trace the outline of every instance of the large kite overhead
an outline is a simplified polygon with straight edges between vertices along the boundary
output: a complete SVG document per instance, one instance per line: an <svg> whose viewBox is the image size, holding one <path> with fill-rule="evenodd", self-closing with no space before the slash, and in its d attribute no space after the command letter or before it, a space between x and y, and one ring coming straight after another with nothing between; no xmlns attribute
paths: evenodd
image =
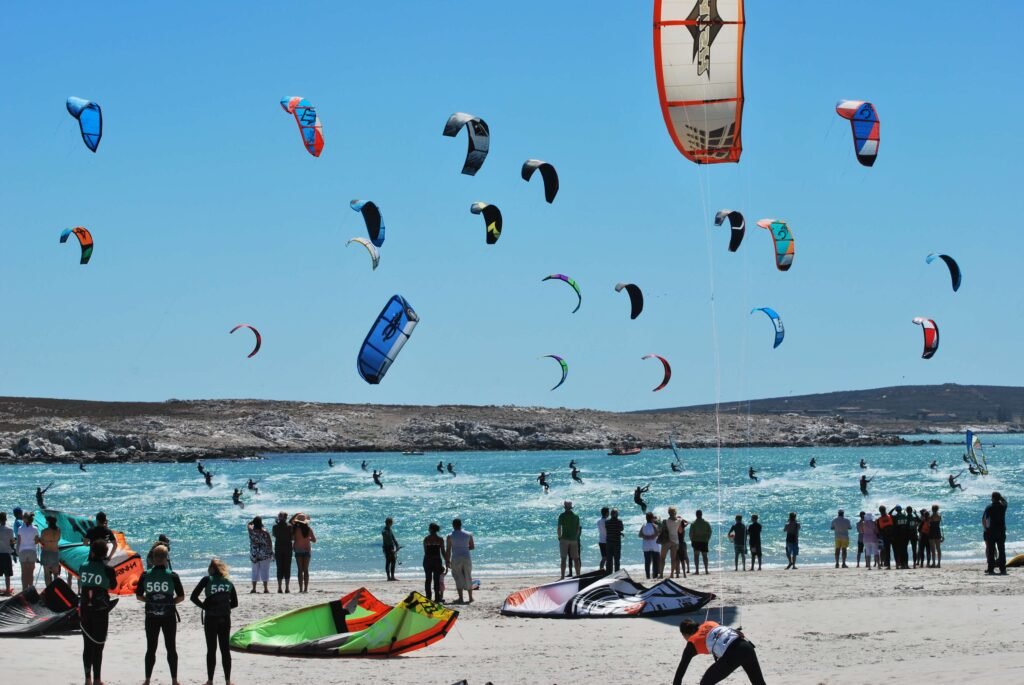
<svg viewBox="0 0 1024 685"><path fill-rule="evenodd" d="M470 209L471 213L483 216L485 223L485 239L487 244L495 244L498 240L502 232L502 216L498 207L481 202L476 202L471 205Z"/></svg>
<svg viewBox="0 0 1024 685"><path fill-rule="evenodd" d="M67 111L78 120L81 134L84 143L92 152L96 152L102 137L102 110L98 104L78 97L69 97L66 102Z"/></svg>
<svg viewBox="0 0 1024 685"><path fill-rule="evenodd" d="M952 288L954 292L958 291L961 284L962 276L961 271L956 261L950 256L942 254L937 254L931 253L926 258L926 263L930 264L937 259L941 259L945 263L949 270L952 283Z"/></svg>
<svg viewBox="0 0 1024 685"><path fill-rule="evenodd" d="M580 289L576 281L572 278L563 274L552 274L542 279L542 282L550 280L560 280L566 283L574 290L578 300L576 307L571 312L575 313L579 310L582 303L582 297Z"/></svg>
<svg viewBox="0 0 1024 685"><path fill-rule="evenodd" d="M610 574L606 571L598 570L567 579L529 588L510 594L505 600L501 609L502 615L541 618L605 618L650 617L685 614L696 611L714 599L716 595L686 588L666 579L649 588L633 581L624 569Z"/></svg>
<svg viewBox="0 0 1024 685"><path fill-rule="evenodd" d="M699 164L738 162L742 151L741 126L743 103L742 62L743 34L745 25L743 0L654 0L654 58L659 98L664 119L670 135L677 148L688 159Z"/></svg>
<svg viewBox="0 0 1024 685"><path fill-rule="evenodd" d="M81 251L80 264L84 265L88 263L93 252L94 242L90 231L84 227L78 226L79 227L65 229L62 231L59 243L66 243L70 235L74 234L81 246Z"/></svg>
<svg viewBox="0 0 1024 685"><path fill-rule="evenodd" d="M756 222L759 227L769 230L774 241L776 266L781 271L787 271L791 268L795 253L795 240L786 222L779 219L763 219Z"/></svg>
<svg viewBox="0 0 1024 685"><path fill-rule="evenodd" d="M922 359L929 359L934 355L938 348L939 344L939 330L937 325L934 320L923 317L914 317L912 323L922 326L924 338L924 347L922 355Z"/></svg>
<svg viewBox="0 0 1024 685"><path fill-rule="evenodd" d="M620 292L625 289L630 299L631 307L631 313L630 318L635 319L639 316L643 309L644 304L644 300L642 292L640 288L634 284L628 283L618 283L615 287L615 292Z"/></svg>
<svg viewBox="0 0 1024 685"><path fill-rule="evenodd" d="M369 237L374 246L378 247L382 247L385 239L385 227L380 210L374 202L370 201L362 201L354 198L350 203L350 206L353 210L361 213L364 219Z"/></svg>
<svg viewBox="0 0 1024 685"><path fill-rule="evenodd" d="M315 157L320 157L324 144L322 126L315 108L304 98L297 96L289 96L281 99L280 103L282 108L288 113L293 114L300 131L303 142L308 152Z"/></svg>
<svg viewBox="0 0 1024 685"><path fill-rule="evenodd" d="M56 518L60 533L59 548L60 564L71 574L76 577L80 568L87 562L89 553L89 543L84 539L87 531L95 525L95 520L88 517L72 515L58 510L47 509L36 513L36 521L45 521L48 516ZM116 549L113 554L105 563L115 571L117 579L117 587L110 589L110 594L123 595L130 595L135 593L136 586L144 571L143 564L139 554L129 546L123 533L119 531L113 531L116 542Z"/></svg>
<svg viewBox="0 0 1024 685"><path fill-rule="evenodd" d="M366 336L357 358L357 369L361 377L369 384L379 384L410 337L420 318L408 302L399 295L394 295L384 307Z"/></svg>
<svg viewBox="0 0 1024 685"><path fill-rule="evenodd" d="M561 378L557 384L551 388L552 391L561 386L566 380L568 372L568 366L566 361L561 356L550 354L552 355L544 355L543 358L551 358L559 363L561 370Z"/></svg>
<svg viewBox="0 0 1024 685"><path fill-rule="evenodd" d="M231 636L230 644L233 650L285 656L349 658L354 657L391 657L423 648L444 638L457 620L458 612L432 602L417 592L413 592L391 609L374 598L367 591L360 589L367 596L356 601L356 610L365 613L361 621L349 621L348 612L353 603L352 593L340 600L296 610L249 624Z"/></svg>
<svg viewBox="0 0 1024 685"><path fill-rule="evenodd" d="M354 242L364 246L369 253L372 263L372 268L374 271L378 267L380 259L380 254L378 249L371 241L361 237L354 237L346 242L346 246Z"/></svg>
<svg viewBox="0 0 1024 685"><path fill-rule="evenodd" d="M28 636L70 631L79 627L78 604L78 597L67 583L58 577L40 593L33 585L0 604L0 636L24 637Z"/></svg>
<svg viewBox="0 0 1024 685"><path fill-rule="evenodd" d="M261 347L262 337L258 330L252 325L246 323L242 323L233 327L229 332L231 335L240 329L245 328L251 331L255 337L255 345L251 352L247 356L249 359L258 353Z"/></svg>
<svg viewBox="0 0 1024 685"><path fill-rule="evenodd" d="M524 181L529 182L535 171L540 170L543 179L544 185L545 198L548 203L552 203L559 190L559 181L557 172L551 164L538 159L529 159L522 165L521 175Z"/></svg>
<svg viewBox="0 0 1024 685"><path fill-rule="evenodd" d="M466 175L475 175L482 165L489 151L489 128L485 121L471 114L456 112L450 116L444 127L443 135L449 137L456 137L461 128L466 127L468 138L468 148L462 172Z"/></svg>
<svg viewBox="0 0 1024 685"><path fill-rule="evenodd" d="M752 315L755 312L760 311L767 315L774 326L775 334L773 349L778 347L782 342L784 338L784 329L783 324L779 315L775 310L769 307L762 307L750 310Z"/></svg>
<svg viewBox="0 0 1024 685"><path fill-rule="evenodd" d="M647 354L640 359L644 360L654 358L658 359L662 363L664 372L663 381L656 387L652 389L655 392L662 390L670 381L672 373L670 364L665 358L655 354Z"/></svg>
<svg viewBox="0 0 1024 685"><path fill-rule="evenodd" d="M856 156L861 165L872 167L877 157L880 140L880 120L873 104L869 102L852 100L842 100L836 104L836 112L845 119L850 120Z"/></svg>
<svg viewBox="0 0 1024 685"><path fill-rule="evenodd" d="M745 220L742 214L738 211L727 209L723 209L716 213L714 222L716 226L721 226L726 219L730 221L731 231L730 241L728 249L731 252L736 252L742 241L745 235Z"/></svg>

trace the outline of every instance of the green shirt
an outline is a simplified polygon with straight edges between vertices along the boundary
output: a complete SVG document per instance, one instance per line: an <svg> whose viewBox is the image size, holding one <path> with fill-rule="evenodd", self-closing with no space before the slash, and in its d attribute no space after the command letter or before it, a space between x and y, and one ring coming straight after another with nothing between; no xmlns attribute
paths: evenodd
<svg viewBox="0 0 1024 685"><path fill-rule="evenodd" d="M695 519L690 525L690 536L691 542L709 542L712 536L712 530L710 524L704 519Z"/></svg>
<svg viewBox="0 0 1024 685"><path fill-rule="evenodd" d="M579 516L571 511L565 511L559 515L558 522L561 532L559 540L578 541L580 538L581 529Z"/></svg>

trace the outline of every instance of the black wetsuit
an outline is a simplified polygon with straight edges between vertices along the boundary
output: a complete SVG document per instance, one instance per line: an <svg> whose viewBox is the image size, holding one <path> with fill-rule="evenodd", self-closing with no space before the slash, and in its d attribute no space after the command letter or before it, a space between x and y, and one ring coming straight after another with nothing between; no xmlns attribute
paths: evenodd
<svg viewBox="0 0 1024 685"><path fill-rule="evenodd" d="M864 459L861 459L860 462L860 468L862 469L866 469L867 467L866 463Z"/></svg>
<svg viewBox="0 0 1024 685"><path fill-rule="evenodd" d="M84 463L79 463L79 470L85 472L86 470Z"/></svg>
<svg viewBox="0 0 1024 685"><path fill-rule="evenodd" d="M756 482L759 479L755 476L756 472L752 467L748 469L748 477Z"/></svg>
<svg viewBox="0 0 1024 685"><path fill-rule="evenodd" d="M933 470L937 470L937 463L938 462L934 461L930 464L930 466L929 468Z"/></svg>
<svg viewBox="0 0 1024 685"><path fill-rule="evenodd" d="M447 466L447 471L452 475L457 475L455 471L454 472L454 467L452 463L448 463Z"/></svg>
<svg viewBox="0 0 1024 685"><path fill-rule="evenodd" d="M571 474L572 479L577 482L583 484L584 481L580 478L578 469L574 467Z"/></svg>
<svg viewBox="0 0 1024 685"><path fill-rule="evenodd" d="M812 458L809 463L809 466L812 468L816 468L816 459L814 458Z"/></svg>
<svg viewBox="0 0 1024 685"><path fill-rule="evenodd" d="M36 496L37 503L40 509L45 509L44 497L46 490L37 487Z"/></svg>
<svg viewBox="0 0 1024 685"><path fill-rule="evenodd" d="M868 496L868 484L872 481L864 477L860 478L860 490L863 496Z"/></svg>
<svg viewBox="0 0 1024 685"><path fill-rule="evenodd" d="M575 460L574 459L570 461L569 466L570 469L576 469L577 467Z"/></svg>
<svg viewBox="0 0 1024 685"><path fill-rule="evenodd" d="M208 471L204 472L204 480L208 487L212 488L212 481L213 473Z"/></svg>
<svg viewBox="0 0 1024 685"><path fill-rule="evenodd" d="M204 474L204 476L206 472L205 468L201 462L196 463L197 467L197 471L198 470L200 474Z"/></svg>
<svg viewBox="0 0 1024 685"><path fill-rule="evenodd" d="M259 492L256 482L249 478L247 485L248 490L252 491L256 494L260 493Z"/></svg>
<svg viewBox="0 0 1024 685"><path fill-rule="evenodd" d="M104 645L107 639L111 603L108 590L117 586L115 570L100 561L89 561L79 569L81 592L79 603L79 615L83 641L83 665L86 678L98 683L102 682L101 671Z"/></svg>
<svg viewBox="0 0 1024 685"><path fill-rule="evenodd" d="M178 659L176 644L177 613L175 607L175 598L185 594L177 574L162 567L156 567L145 572L139 581L136 591L136 596L146 601L145 631L147 644L145 659L145 679L150 680L156 661L156 653L161 632L163 635L172 681L176 681Z"/></svg>
<svg viewBox="0 0 1024 685"><path fill-rule="evenodd" d="M1006 574L1006 563L1005 540L1006 536L1005 515L1007 505L1004 498L997 503L992 503L984 511L983 518L988 521L988 526L983 534L986 547L987 573L992 574L998 566L1000 574Z"/></svg>
<svg viewBox="0 0 1024 685"><path fill-rule="evenodd" d="M681 470L678 464L673 462L672 464L671 462L671 470L674 472L681 472Z"/></svg>
<svg viewBox="0 0 1024 685"><path fill-rule="evenodd" d="M639 487L635 489L634 496L634 501L641 509L643 513L646 513L647 507L646 501L642 498L642 494L648 491L648 487L641 488Z"/></svg>
<svg viewBox="0 0 1024 685"><path fill-rule="evenodd" d="M382 490L383 485L380 479L382 472L378 472L374 470L372 478L373 478L374 483L378 485Z"/></svg>
<svg viewBox="0 0 1024 685"><path fill-rule="evenodd" d="M549 485L546 479L546 473L542 472L537 480L544 489L546 493L548 491Z"/></svg>
<svg viewBox="0 0 1024 685"><path fill-rule="evenodd" d="M227 579L220 576L204 576L193 590L190 597L191 601L203 610L203 624L207 650L206 659L207 663L208 681L213 682L216 669L217 651L219 645L224 673L226 682L230 682L230 677L232 660L229 645L229 639L231 626L230 615L231 609L238 607L238 599L234 585Z"/></svg>
<svg viewBox="0 0 1024 685"><path fill-rule="evenodd" d="M241 490L235 489L233 493L232 498L233 504L237 505L242 506L241 497Z"/></svg>
<svg viewBox="0 0 1024 685"><path fill-rule="evenodd" d="M962 492L963 488L961 484L955 482L955 477L951 475L948 478L948 482L951 489L954 489L959 488Z"/></svg>
<svg viewBox="0 0 1024 685"><path fill-rule="evenodd" d="M437 466L437 472L443 474L444 472L444 466L443 462L439 462Z"/></svg>

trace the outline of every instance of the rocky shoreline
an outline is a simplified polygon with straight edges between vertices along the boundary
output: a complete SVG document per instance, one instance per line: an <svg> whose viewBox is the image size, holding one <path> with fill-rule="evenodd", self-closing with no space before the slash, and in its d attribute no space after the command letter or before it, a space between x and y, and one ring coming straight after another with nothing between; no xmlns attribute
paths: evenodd
<svg viewBox="0 0 1024 685"><path fill-rule="evenodd" d="M267 453L310 452L478 451L491 450L591 450L622 446L667 447L672 436L682 448L713 447L717 442L714 415L683 411L630 413L506 406L410 406L329 404L248 400L172 400L160 403L127 403L0 397L0 463L52 462L56 463L170 461L250 457ZM720 416L723 447L783 447L903 445L898 436L865 428L836 417L811 417L795 414Z"/></svg>

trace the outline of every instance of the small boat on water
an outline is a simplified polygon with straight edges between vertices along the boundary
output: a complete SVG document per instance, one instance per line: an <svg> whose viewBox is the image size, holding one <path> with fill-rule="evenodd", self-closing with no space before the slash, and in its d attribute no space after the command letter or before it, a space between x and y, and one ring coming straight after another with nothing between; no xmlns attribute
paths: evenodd
<svg viewBox="0 0 1024 685"><path fill-rule="evenodd" d="M611 456L630 456L638 454L642 451L642 447L614 447L607 454Z"/></svg>
<svg viewBox="0 0 1024 685"><path fill-rule="evenodd" d="M410 451L403 451L402 454L404 456L421 456L425 455L425 452L412 450Z"/></svg>

